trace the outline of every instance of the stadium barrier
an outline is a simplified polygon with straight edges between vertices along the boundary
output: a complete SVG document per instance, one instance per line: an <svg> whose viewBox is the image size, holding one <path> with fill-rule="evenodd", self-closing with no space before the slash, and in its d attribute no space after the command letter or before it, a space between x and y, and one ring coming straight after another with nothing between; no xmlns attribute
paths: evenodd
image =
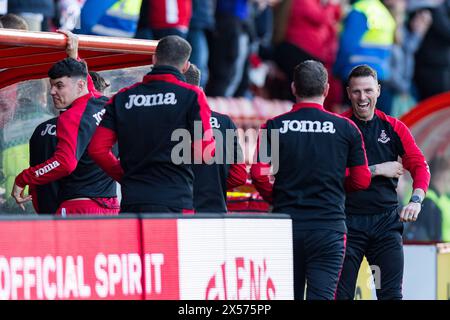
<svg viewBox="0 0 450 320"><path fill-rule="evenodd" d="M255 300L293 299L292 225L287 215L270 216L266 215L237 216L207 215L184 216L183 215L128 215L119 217L59 218L50 216L19 219L15 216L0 216L0 299L134 299Z"/></svg>
<svg viewBox="0 0 450 320"><path fill-rule="evenodd" d="M439 243L437 244L404 244L404 258L403 300L450 300L450 244ZM355 299L366 300L372 300L376 299L375 283L374 278L377 276L383 277L382 272L377 270L376 266L371 268L368 264L365 258L359 271Z"/></svg>

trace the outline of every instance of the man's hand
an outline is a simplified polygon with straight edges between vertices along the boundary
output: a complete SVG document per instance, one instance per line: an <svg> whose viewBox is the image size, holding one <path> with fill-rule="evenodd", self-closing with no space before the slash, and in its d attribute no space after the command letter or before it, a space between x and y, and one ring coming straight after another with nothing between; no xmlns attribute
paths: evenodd
<svg viewBox="0 0 450 320"><path fill-rule="evenodd" d="M396 161L389 161L391 162L386 162L374 165L376 166L375 174L372 175L375 176L383 176L389 178L399 178L403 173L404 175L404 170L403 166L400 162Z"/></svg>
<svg viewBox="0 0 450 320"><path fill-rule="evenodd" d="M400 214L400 221L403 222L412 222L416 221L419 214L421 210L421 205L422 204L418 203L411 202L404 206Z"/></svg>
<svg viewBox="0 0 450 320"><path fill-rule="evenodd" d="M78 57L78 45L79 41L77 36L71 32L67 30L57 30L57 32L66 35L67 37L66 53L70 58L77 59Z"/></svg>
<svg viewBox="0 0 450 320"><path fill-rule="evenodd" d="M16 184L14 184L11 194L11 196L15 199L17 204L25 211L25 208L24 203L25 203L32 200L32 196L30 195L25 196L24 193L24 188L20 187Z"/></svg>

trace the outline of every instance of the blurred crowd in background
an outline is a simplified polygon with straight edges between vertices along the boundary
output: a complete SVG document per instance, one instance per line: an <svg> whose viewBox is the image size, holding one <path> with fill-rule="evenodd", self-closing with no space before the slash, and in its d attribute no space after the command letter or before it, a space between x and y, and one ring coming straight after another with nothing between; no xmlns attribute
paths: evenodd
<svg viewBox="0 0 450 320"><path fill-rule="evenodd" d="M25 18L29 30L51 31L57 29L71 30L75 33L151 39L159 39L164 36L174 34L184 37L191 43L193 50L191 59L202 71L202 85L208 96L248 97L260 96L269 99L293 100L289 87L293 67L306 59L319 60L325 64L332 76L330 80L331 90L325 106L333 111L342 112L348 105L345 89L345 81L348 73L354 65L367 63L376 69L382 88L382 95L378 103L380 109L394 116L401 116L420 101L436 94L450 90L450 0L202 0L0 0L0 14L12 13Z"/></svg>

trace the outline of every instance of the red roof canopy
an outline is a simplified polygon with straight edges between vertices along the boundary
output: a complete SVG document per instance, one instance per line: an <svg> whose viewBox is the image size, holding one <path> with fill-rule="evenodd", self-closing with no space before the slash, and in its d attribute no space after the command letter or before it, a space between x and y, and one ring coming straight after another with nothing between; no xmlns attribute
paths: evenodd
<svg viewBox="0 0 450 320"><path fill-rule="evenodd" d="M67 40L66 36L60 33L23 31L19 30L0 29L0 89L9 85L26 80L43 78L47 77L47 72L53 63L66 57L65 49ZM157 41L125 38L79 35L79 54L88 64L90 70L99 71L146 65L151 65L151 57L155 52Z"/></svg>

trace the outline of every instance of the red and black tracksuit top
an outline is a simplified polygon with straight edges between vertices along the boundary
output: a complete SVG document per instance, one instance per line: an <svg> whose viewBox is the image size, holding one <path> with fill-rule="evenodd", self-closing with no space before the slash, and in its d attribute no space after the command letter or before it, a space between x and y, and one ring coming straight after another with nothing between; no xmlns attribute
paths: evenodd
<svg viewBox="0 0 450 320"><path fill-rule="evenodd" d="M195 212L212 213L227 213L226 196L227 190L245 184L247 177L246 166L244 162L242 150L238 140L237 129L235 125L229 116L212 111L211 116L211 123L216 144L215 163L211 164L194 164L193 168L195 177L194 182L194 206ZM234 133L231 137L232 132Z"/></svg>
<svg viewBox="0 0 450 320"><path fill-rule="evenodd" d="M106 106L106 113L92 141L89 152L99 165L115 179L121 183L122 199L121 205L155 205L183 209L193 209L193 178L192 163L175 164L172 159L172 150L183 140L178 136L172 139L173 133L178 129L185 129L193 138L194 122L198 120L205 135L203 140L192 141L192 146L201 141L202 150L209 149L214 156L214 142L210 122L211 111L204 93L200 88L186 83L184 77L176 68L169 66L155 66L151 72L145 76L142 81L120 91L112 97ZM110 151L115 141L119 143L120 163Z"/></svg>
<svg viewBox="0 0 450 320"><path fill-rule="evenodd" d="M55 151L57 146L56 127L58 117L54 117L38 125L34 131L29 141L30 155L30 166L35 166L46 161L47 159L51 158ZM33 204L34 208L37 213L48 213L55 214L59 206L58 196L59 188L59 182L55 181L42 185L36 186L30 185L30 192L33 197Z"/></svg>
<svg viewBox="0 0 450 320"><path fill-rule="evenodd" d="M59 204L66 200L78 198L103 198L116 197L116 186L114 181L88 157L87 148L104 112L104 106L107 100L105 97L101 97L98 93L92 91L87 94L78 98L58 117L56 134L57 142L56 149L52 156L45 161L23 171L16 178L16 184L21 187L28 185L40 185L59 180L60 188L58 195ZM38 158L43 159L46 155L42 155ZM40 151L46 153L45 149Z"/></svg>
<svg viewBox="0 0 450 320"><path fill-rule="evenodd" d="M298 229L326 229L341 232L346 232L344 207L345 199L345 190L354 190L363 189L369 186L371 177L367 162L362 135L355 124L348 119L327 111L319 104L303 102L295 104L291 111L269 120L262 128L267 128L269 132L267 136L270 138L270 129L279 133L279 169L274 176L275 180L272 186L266 173L268 164L259 161L252 166L251 171L252 180L257 189L266 201L273 203L273 212L290 214ZM257 151L259 157L261 144L260 140ZM349 174L346 179L346 168L349 168ZM268 143L270 151L271 139Z"/></svg>
<svg viewBox="0 0 450 320"><path fill-rule="evenodd" d="M353 120L360 130L364 138L369 166L390 161L398 161L400 156L404 168L410 172L413 179L413 189L420 188L426 192L428 188L430 177L428 166L423 154L416 144L410 131L403 122L397 119L387 115L381 111L376 109L374 117L369 121L358 120L351 110L346 112L342 115ZM368 189L354 192L348 194L346 200L346 214L381 214L392 210L399 205L396 189L398 182L398 178L389 178L382 176L372 177L372 181Z"/></svg>

